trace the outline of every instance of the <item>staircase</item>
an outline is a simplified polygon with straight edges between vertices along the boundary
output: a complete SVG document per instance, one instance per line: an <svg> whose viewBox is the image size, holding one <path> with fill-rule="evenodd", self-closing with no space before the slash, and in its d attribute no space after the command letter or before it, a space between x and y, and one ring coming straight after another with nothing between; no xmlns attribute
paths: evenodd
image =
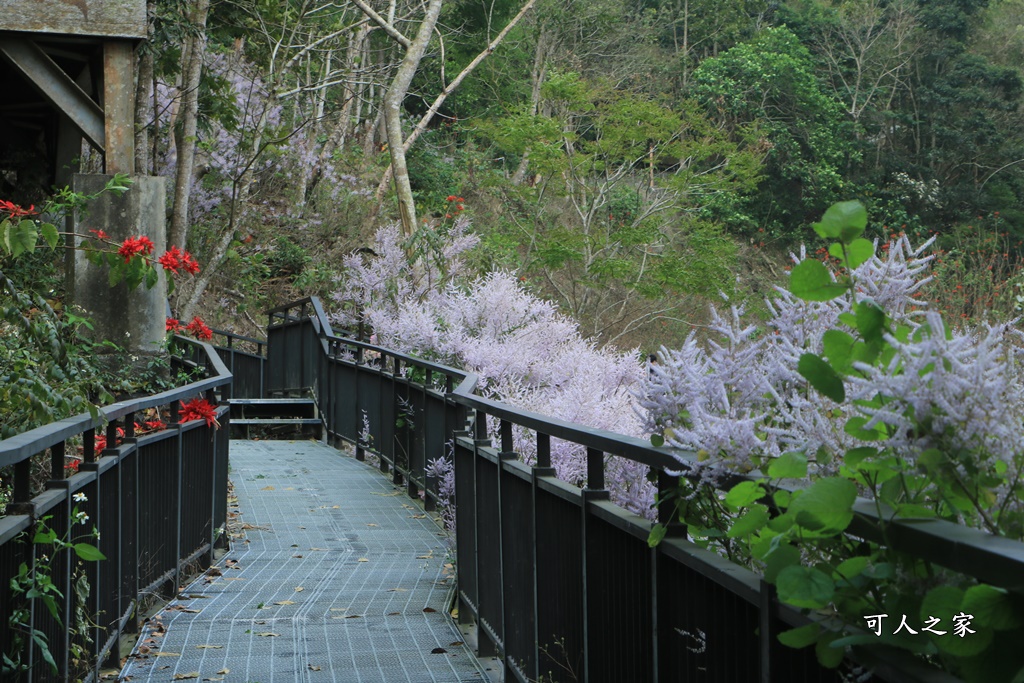
<svg viewBox="0 0 1024 683"><path fill-rule="evenodd" d="M312 398L294 397L281 397L277 398L229 398L231 435L231 439L282 439L311 438L322 440L324 432L323 422L316 404Z"/></svg>

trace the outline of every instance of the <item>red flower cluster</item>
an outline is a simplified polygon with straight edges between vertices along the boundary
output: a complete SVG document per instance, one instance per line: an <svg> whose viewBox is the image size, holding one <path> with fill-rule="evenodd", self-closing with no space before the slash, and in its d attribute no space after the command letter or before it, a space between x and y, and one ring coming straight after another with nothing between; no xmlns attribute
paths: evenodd
<svg viewBox="0 0 1024 683"><path fill-rule="evenodd" d="M204 399L198 398L181 404L180 419L182 423L197 419L202 419L206 422L207 426L220 426L216 419L216 407Z"/></svg>
<svg viewBox="0 0 1024 683"><path fill-rule="evenodd" d="M9 214L11 218L28 216L37 214L36 213L34 205L31 205L27 210L6 200L0 200L0 211L3 211Z"/></svg>
<svg viewBox="0 0 1024 683"><path fill-rule="evenodd" d="M198 264L187 250L183 251L176 246L174 246L157 260L163 268L175 274L179 274L179 271L184 271L194 275L199 272L200 268Z"/></svg>
<svg viewBox="0 0 1024 683"><path fill-rule="evenodd" d="M179 333L183 332L189 332L196 338L203 341L208 341L212 339L212 330L205 323L202 319L197 316L187 325L182 325L181 321L168 317L165 323L165 331Z"/></svg>
<svg viewBox="0 0 1024 683"><path fill-rule="evenodd" d="M445 200L450 204L454 204L454 206L449 208L449 212L445 214L446 219L450 219L465 209L464 204L465 200L462 196L449 195Z"/></svg>
<svg viewBox="0 0 1024 683"><path fill-rule="evenodd" d="M101 229L89 229L88 233L89 232L93 234L96 239L103 240L107 240L111 238L106 232Z"/></svg>
<svg viewBox="0 0 1024 683"><path fill-rule="evenodd" d="M69 462L65 463L64 467L65 475L71 475L77 473L81 463L81 459L74 459Z"/></svg>
<svg viewBox="0 0 1024 683"><path fill-rule="evenodd" d="M208 341L212 339L212 331L197 315L185 328L185 330L190 332L198 339L204 341Z"/></svg>
<svg viewBox="0 0 1024 683"><path fill-rule="evenodd" d="M154 248L152 241L147 236L140 236L138 237L129 237L125 239L118 251L118 254L123 257L127 264L133 257L138 254L147 255L151 254Z"/></svg>

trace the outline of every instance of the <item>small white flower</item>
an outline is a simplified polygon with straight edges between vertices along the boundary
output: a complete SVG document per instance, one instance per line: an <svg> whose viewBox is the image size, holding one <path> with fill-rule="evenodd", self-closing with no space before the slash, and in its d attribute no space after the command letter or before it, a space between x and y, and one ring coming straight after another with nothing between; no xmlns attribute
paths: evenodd
<svg viewBox="0 0 1024 683"><path fill-rule="evenodd" d="M75 520L79 523L83 524L88 521L89 517L85 512L78 512L75 516Z"/></svg>
<svg viewBox="0 0 1024 683"><path fill-rule="evenodd" d="M78 492L73 495L73 500L76 502L86 502L87 498L86 494L82 493L83 492Z"/></svg>

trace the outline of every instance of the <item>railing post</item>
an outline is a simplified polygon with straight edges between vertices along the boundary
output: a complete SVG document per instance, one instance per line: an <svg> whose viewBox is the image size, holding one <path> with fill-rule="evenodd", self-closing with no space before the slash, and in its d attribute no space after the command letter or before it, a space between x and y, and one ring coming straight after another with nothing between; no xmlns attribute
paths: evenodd
<svg viewBox="0 0 1024 683"><path fill-rule="evenodd" d="M772 683L772 664L773 654L777 648L779 628L777 595L774 585L768 583L761 577L759 595L759 645L760 683Z"/></svg>

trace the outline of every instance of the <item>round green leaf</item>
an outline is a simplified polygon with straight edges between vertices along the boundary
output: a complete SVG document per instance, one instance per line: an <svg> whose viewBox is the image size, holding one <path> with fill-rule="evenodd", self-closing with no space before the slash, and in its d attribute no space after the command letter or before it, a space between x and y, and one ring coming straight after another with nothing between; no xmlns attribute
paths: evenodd
<svg viewBox="0 0 1024 683"><path fill-rule="evenodd" d="M801 559L800 552L796 547L787 544L781 545L772 551L765 559L765 565L764 578L767 583L775 583L780 572L788 567L799 564Z"/></svg>
<svg viewBox="0 0 1024 683"><path fill-rule="evenodd" d="M801 452L792 451L783 454L777 458L773 459L769 465L767 471L770 478L804 478L807 474L807 456Z"/></svg>
<svg viewBox="0 0 1024 683"><path fill-rule="evenodd" d="M828 301L843 295L847 290L847 285L834 282L826 266L819 261L812 259L806 259L794 267L790 276L790 291L797 297L807 301Z"/></svg>
<svg viewBox="0 0 1024 683"><path fill-rule="evenodd" d="M821 629L820 625L816 623L812 623L804 626L792 629L779 633L777 637L780 643L792 648L797 649L806 647L817 642Z"/></svg>
<svg viewBox="0 0 1024 683"><path fill-rule="evenodd" d="M815 354L805 353L799 358L797 370L817 391L838 403L845 401L845 390L842 379L830 365Z"/></svg>
<svg viewBox="0 0 1024 683"><path fill-rule="evenodd" d="M727 494L725 499L725 503L732 508L737 509L750 505L760 499L765 495L766 491L759 483L751 481L746 481L738 484L731 489Z"/></svg>
<svg viewBox="0 0 1024 683"><path fill-rule="evenodd" d="M961 608L963 612L974 615L977 623L982 626L997 630L1008 630L1024 625L1024 620L1015 605L1013 599L1005 589L998 588L984 584L969 587L964 595Z"/></svg>
<svg viewBox="0 0 1024 683"><path fill-rule="evenodd" d="M823 353L837 372L844 373L848 371L856 341L851 335L840 330L827 330L822 337Z"/></svg>
<svg viewBox="0 0 1024 683"><path fill-rule="evenodd" d="M790 605L803 608L818 609L826 607L834 594L834 584L830 577L816 569L797 565L787 567L778 574L776 585L779 599Z"/></svg>
<svg viewBox="0 0 1024 683"><path fill-rule="evenodd" d="M853 200L833 204L825 213L820 222L812 224L812 227L819 236L826 239L841 238L843 242L848 243L862 234L866 226L867 218L867 211L861 202Z"/></svg>
<svg viewBox="0 0 1024 683"><path fill-rule="evenodd" d="M34 222L26 219L19 222L17 226L10 230L9 241L12 255L16 257L35 248L38 234Z"/></svg>
<svg viewBox="0 0 1024 683"><path fill-rule="evenodd" d="M792 501L788 512L795 514L797 523L803 528L828 534L834 534L845 530L853 518L852 507L857 495L857 489L854 483L846 479L834 477L818 479L799 496Z"/></svg>
<svg viewBox="0 0 1024 683"><path fill-rule="evenodd" d="M831 669L837 668L842 661L845 654L845 648L841 646L833 647L833 643L838 639L839 634L829 634L819 639L816 645L816 654L819 662L823 667Z"/></svg>
<svg viewBox="0 0 1024 683"><path fill-rule="evenodd" d="M726 535L731 538L742 538L758 531L763 528L768 521L769 517L767 507L763 505L752 505L746 513L736 520L729 529Z"/></svg>
<svg viewBox="0 0 1024 683"><path fill-rule="evenodd" d="M874 341L881 342L887 316L882 309L870 300L864 300L857 303L854 310L857 328L864 340L869 342Z"/></svg>

